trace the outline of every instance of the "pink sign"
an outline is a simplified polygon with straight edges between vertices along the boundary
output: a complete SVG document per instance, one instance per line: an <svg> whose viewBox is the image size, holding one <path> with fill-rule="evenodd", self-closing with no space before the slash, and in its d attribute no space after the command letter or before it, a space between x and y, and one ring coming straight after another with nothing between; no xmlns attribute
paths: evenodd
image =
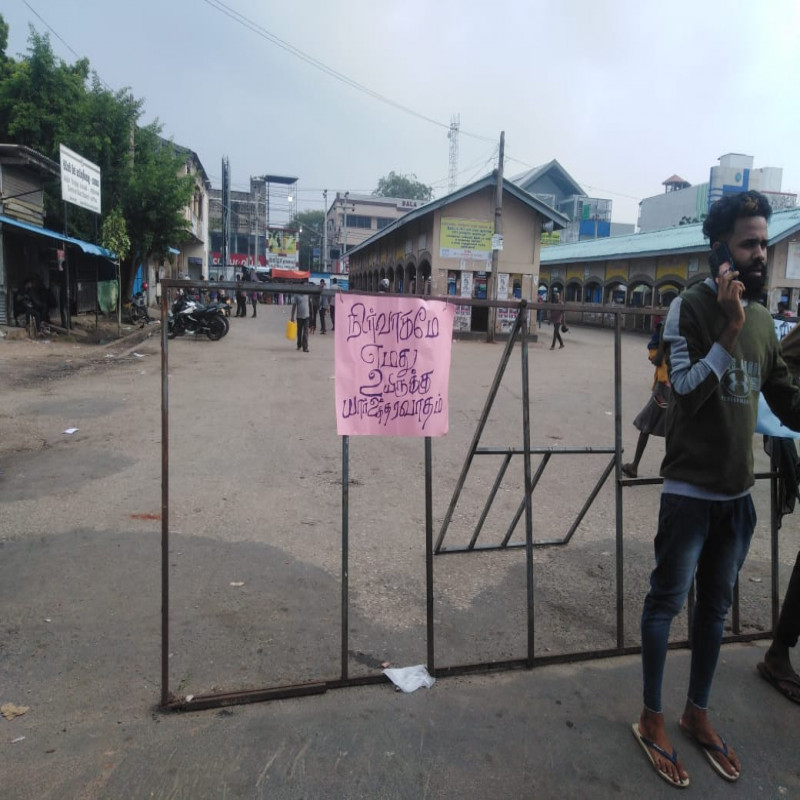
<svg viewBox="0 0 800 800"><path fill-rule="evenodd" d="M448 392L454 310L453 304L406 296L381 295L369 297L338 293L334 299L336 303L335 354L335 387L337 430L339 435L412 436L442 436L448 432Z"/></svg>

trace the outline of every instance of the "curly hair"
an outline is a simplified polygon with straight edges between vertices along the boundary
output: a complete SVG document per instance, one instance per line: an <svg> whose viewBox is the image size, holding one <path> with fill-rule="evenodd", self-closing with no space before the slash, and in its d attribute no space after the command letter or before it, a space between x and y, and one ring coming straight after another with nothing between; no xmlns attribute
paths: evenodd
<svg viewBox="0 0 800 800"><path fill-rule="evenodd" d="M754 190L733 194L725 195L711 206L708 214L703 223L703 234L709 238L711 246L732 232L737 219L751 217L764 217L768 222L772 213L772 208L766 196Z"/></svg>

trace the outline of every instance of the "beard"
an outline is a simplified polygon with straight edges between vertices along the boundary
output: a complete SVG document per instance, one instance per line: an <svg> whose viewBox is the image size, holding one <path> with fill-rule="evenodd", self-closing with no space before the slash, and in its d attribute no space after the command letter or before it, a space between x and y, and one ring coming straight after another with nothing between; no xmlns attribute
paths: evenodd
<svg viewBox="0 0 800 800"><path fill-rule="evenodd" d="M757 265L749 268L745 270L739 269L740 273L737 280L741 281L744 286L743 298L756 301L761 299L764 293L764 288L767 282L767 269L766 265Z"/></svg>

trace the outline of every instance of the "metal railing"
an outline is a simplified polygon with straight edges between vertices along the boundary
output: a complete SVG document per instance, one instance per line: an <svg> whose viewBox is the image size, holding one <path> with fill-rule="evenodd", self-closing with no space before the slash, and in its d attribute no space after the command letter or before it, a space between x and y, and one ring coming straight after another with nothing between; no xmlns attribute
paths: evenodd
<svg viewBox="0 0 800 800"><path fill-rule="evenodd" d="M660 483L660 478L627 479L622 476L622 380L620 316L638 312L618 307L605 307L602 312L614 315L614 444L604 447L531 447L528 347L530 314L541 308L556 308L551 304L530 305L525 301L485 301L466 298L434 297L426 299L470 305L517 309L515 324L510 332L435 544L433 536L432 439L424 438L425 500L426 640L428 672L435 677L526 668L555 663L576 662L641 652L640 646L625 646L623 574L623 489ZM616 647L537 657L534 650L535 620L533 550L539 547L558 547L568 545L594 500L613 472L615 493ZM524 547L526 565L527 645L525 658L442 666L436 666L435 642L433 557L437 556ZM162 306L162 560L162 615L161 708L176 710L193 710L321 693L331 689L386 682L384 675L349 676L349 436L342 436L341 517L341 663L338 677L272 687L174 697L169 688L169 423L167 310L170 288L226 288L265 291L264 283L203 283L163 279ZM563 539L534 542L532 495L546 467L554 457L588 454L612 455ZM479 447L479 443L516 342L520 344L522 389L520 447ZM504 456L467 547L444 548L444 540L474 458L480 455ZM523 496L500 544L483 546L477 544L485 522L511 461L520 455L523 460ZM755 478L770 480L772 582L772 625L776 624L778 613L777 475L774 461L770 472L757 474ZM771 632L741 634L738 583L733 604L732 634L723 638L723 642L746 641L767 638ZM311 285L270 284L268 291L295 294L319 293L319 287ZM524 542L511 543L511 535L524 517ZM688 640L670 642L670 649L691 646ZM534 476L531 463L533 455L542 456ZM688 613L691 621L693 602L690 593Z"/></svg>

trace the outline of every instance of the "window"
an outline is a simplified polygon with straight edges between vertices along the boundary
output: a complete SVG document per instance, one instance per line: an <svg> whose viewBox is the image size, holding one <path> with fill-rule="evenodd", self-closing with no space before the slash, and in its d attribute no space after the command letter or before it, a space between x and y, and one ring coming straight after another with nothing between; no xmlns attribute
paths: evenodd
<svg viewBox="0 0 800 800"><path fill-rule="evenodd" d="M353 228L370 229L372 226L372 217L363 215L352 215L348 214L346 217L346 226L349 228Z"/></svg>
<svg viewBox="0 0 800 800"><path fill-rule="evenodd" d="M395 220L392 218L377 217L376 220L378 230L383 229Z"/></svg>

